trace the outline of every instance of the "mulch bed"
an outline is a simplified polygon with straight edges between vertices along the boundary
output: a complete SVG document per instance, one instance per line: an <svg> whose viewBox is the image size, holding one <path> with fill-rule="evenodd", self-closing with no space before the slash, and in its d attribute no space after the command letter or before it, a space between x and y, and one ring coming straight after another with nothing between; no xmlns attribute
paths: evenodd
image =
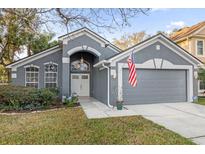
<svg viewBox="0 0 205 154"><path fill-rule="evenodd" d="M10 114L15 113L25 113L38 112L50 110L57 109L65 108L74 107L79 107L80 105L79 101L78 103L77 103L73 106L68 106L64 104L60 103L56 104L51 104L53 105L48 106L45 108L40 109L28 110L0 110L0 113L12 113Z"/></svg>

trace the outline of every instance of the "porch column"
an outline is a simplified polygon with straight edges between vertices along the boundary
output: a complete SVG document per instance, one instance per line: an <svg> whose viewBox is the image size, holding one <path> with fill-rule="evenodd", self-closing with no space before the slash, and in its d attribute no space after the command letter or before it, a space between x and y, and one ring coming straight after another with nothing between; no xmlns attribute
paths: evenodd
<svg viewBox="0 0 205 154"><path fill-rule="evenodd" d="M70 87L69 83L70 84L69 80L70 82L70 57L68 54L67 57L63 57L62 60L62 99L64 99L66 97L70 96L70 92L69 94L70 88L68 87Z"/></svg>

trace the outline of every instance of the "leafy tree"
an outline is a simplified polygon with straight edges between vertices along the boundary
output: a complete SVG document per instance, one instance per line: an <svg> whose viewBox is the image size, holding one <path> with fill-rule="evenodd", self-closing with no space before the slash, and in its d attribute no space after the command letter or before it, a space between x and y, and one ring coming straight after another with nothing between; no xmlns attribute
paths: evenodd
<svg viewBox="0 0 205 154"><path fill-rule="evenodd" d="M10 63L14 61L14 60L18 53L25 52L25 47L26 47L28 55L32 55L32 49L37 50L37 49L41 50L48 47L53 36L54 35L41 33L41 21L37 13L37 9L3 9L1 10L0 19L0 66L1 64L0 70L1 74L5 75L7 71L4 67L5 65ZM41 41L44 40L44 45L40 44L39 42Z"/></svg>
<svg viewBox="0 0 205 154"><path fill-rule="evenodd" d="M129 19L137 16L141 14L147 15L147 14L150 9L132 8L126 9L122 8L116 9L76 9L64 8L42 9L38 8L28 9L9 9L5 8L1 9L0 20L0 64L5 65L14 61L15 54L23 52L22 48L26 47L29 56L31 54L46 48L50 46L50 44L56 44L56 41L51 43L51 36L53 36L53 32L51 30L51 26L60 27L59 25L64 25L68 33L72 28L79 28L84 26L88 27L92 29L94 28L98 30L103 29L109 30L114 28L119 27L129 26ZM52 34L42 34L43 29L47 31L48 33L52 32Z"/></svg>
<svg viewBox="0 0 205 154"><path fill-rule="evenodd" d="M198 72L198 79L204 82L205 84L205 69L204 68L200 68Z"/></svg>
<svg viewBox="0 0 205 154"><path fill-rule="evenodd" d="M58 44L58 41L54 40L55 41L52 41L54 34L48 33L44 33L39 35L35 37L34 37L29 45L31 46L29 47L30 49L34 54L39 52L45 49L49 48Z"/></svg>
<svg viewBox="0 0 205 154"><path fill-rule="evenodd" d="M144 40L149 37L151 37L144 32L146 31L140 31L142 32L137 32L130 35L126 35L128 34L122 36L120 39L114 39L113 43L121 49L123 50L128 48L134 45L135 45L140 42Z"/></svg>
<svg viewBox="0 0 205 154"><path fill-rule="evenodd" d="M4 66L9 63L14 61L14 57L19 53L24 52L25 46L29 55L33 54L32 53L32 49L37 50L41 50L47 48L53 36L53 34L46 34L41 32L41 26L43 26L39 23L41 22L36 9L3 9L2 13L0 17L0 64ZM39 42L44 41L41 43Z"/></svg>
<svg viewBox="0 0 205 154"><path fill-rule="evenodd" d="M58 43L56 41L52 41L53 33L53 26L58 27L64 30L61 26L65 26L67 33L72 29L74 29L86 26L92 29L94 28L99 31L101 29L105 29L109 31L118 27L122 28L125 26L129 26L129 19L133 18L141 14L146 15L150 9L133 8L127 9L122 8L116 9L69 9L63 8L43 9L39 8L25 9L11 9L5 8L0 10L0 65L4 66L14 61L15 56L22 52L25 52L26 47L28 55L38 52L53 45Z"/></svg>

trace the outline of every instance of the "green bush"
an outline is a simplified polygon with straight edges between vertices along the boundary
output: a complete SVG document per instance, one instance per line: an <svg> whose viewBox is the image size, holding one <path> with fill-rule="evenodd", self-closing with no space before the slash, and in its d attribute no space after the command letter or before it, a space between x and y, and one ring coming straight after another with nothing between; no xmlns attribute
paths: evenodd
<svg viewBox="0 0 205 154"><path fill-rule="evenodd" d="M72 107L76 106L76 105L78 102L78 97L76 96L72 96L69 98L65 98L64 100L64 104L68 106L68 107Z"/></svg>
<svg viewBox="0 0 205 154"><path fill-rule="evenodd" d="M8 85L4 86L0 86L0 109L7 110L31 110L44 108L50 105L51 105L52 102L56 100L58 93L57 95L57 91L52 90L48 89L38 89L20 86L15 86Z"/></svg>

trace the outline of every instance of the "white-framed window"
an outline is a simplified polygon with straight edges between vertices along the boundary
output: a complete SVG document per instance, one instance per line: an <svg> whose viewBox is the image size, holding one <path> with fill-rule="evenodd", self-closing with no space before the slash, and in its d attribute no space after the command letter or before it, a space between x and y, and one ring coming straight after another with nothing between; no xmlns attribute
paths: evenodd
<svg viewBox="0 0 205 154"><path fill-rule="evenodd" d="M39 86L39 67L34 65L28 65L30 66L25 66L25 86L30 87L38 88Z"/></svg>
<svg viewBox="0 0 205 154"><path fill-rule="evenodd" d="M57 86L58 82L58 64L51 62L47 63L45 63L44 66L44 87L47 88L56 88L58 85Z"/></svg>
<svg viewBox="0 0 205 154"><path fill-rule="evenodd" d="M204 41L202 40L197 40L196 43L196 47L197 55L200 56L204 55Z"/></svg>

